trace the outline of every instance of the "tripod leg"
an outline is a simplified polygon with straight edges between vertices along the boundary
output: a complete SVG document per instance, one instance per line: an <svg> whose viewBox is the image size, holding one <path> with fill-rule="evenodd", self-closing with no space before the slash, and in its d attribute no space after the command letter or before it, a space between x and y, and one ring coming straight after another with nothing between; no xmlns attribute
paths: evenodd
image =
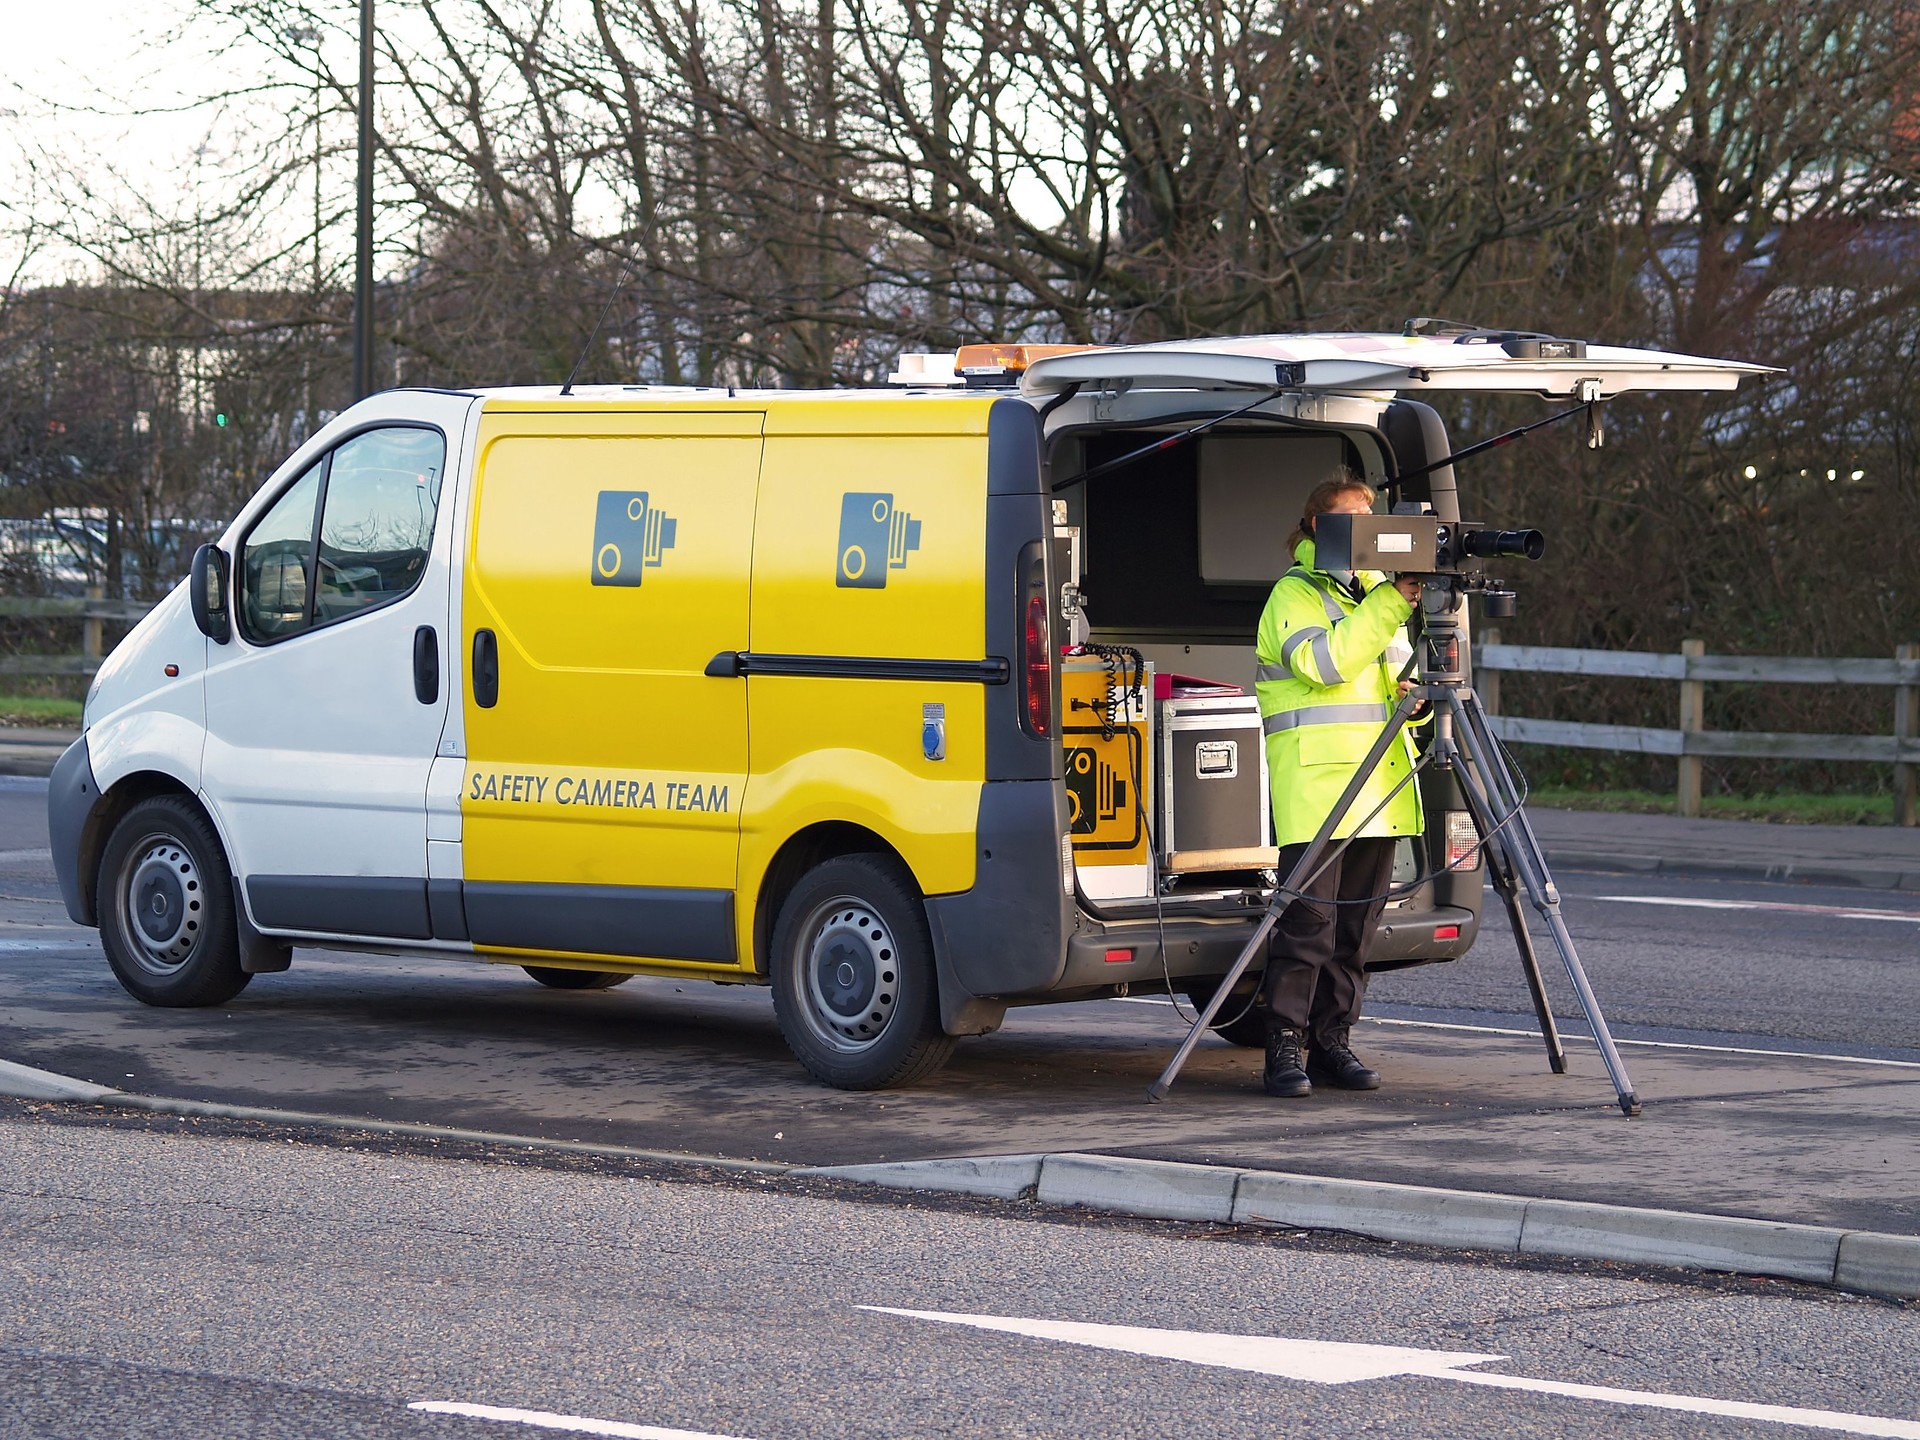
<svg viewBox="0 0 1920 1440"><path fill-rule="evenodd" d="M1535 834L1518 799L1519 789L1472 690L1443 689L1442 698L1452 715L1466 762L1477 773L1485 794L1498 795L1508 802L1502 808L1505 813L1489 817L1496 824L1505 819L1507 827L1500 831L1504 849L1528 893L1530 901L1546 923L1572 983L1616 1093L1621 1110L1629 1117L1640 1114L1641 1105L1590 985L1561 912L1559 896Z"/></svg>
<svg viewBox="0 0 1920 1440"><path fill-rule="evenodd" d="M1506 910L1553 1074L1566 1074L1565 1053L1544 987L1537 952L1519 898L1513 862L1505 846L1496 815L1501 803L1490 791L1492 780L1473 764L1458 765L1455 778L1467 804L1481 842L1481 854ZM1462 757L1473 755L1470 735Z"/></svg>
<svg viewBox="0 0 1920 1440"><path fill-rule="evenodd" d="M1511 862L1497 837L1489 841L1482 829L1482 850L1490 875L1506 909L1548 1057L1552 1074L1565 1074L1567 1070L1565 1053L1544 987L1536 949L1521 905Z"/></svg>
<svg viewBox="0 0 1920 1440"><path fill-rule="evenodd" d="M1150 1101L1164 1100L1178 1074L1276 924L1287 903L1288 894L1309 881L1315 874L1338 826L1344 821L1391 745L1397 743L1418 702L1417 690L1404 697L1329 813L1315 837L1279 887L1255 931L1234 962L1171 1059L1146 1092Z"/></svg>

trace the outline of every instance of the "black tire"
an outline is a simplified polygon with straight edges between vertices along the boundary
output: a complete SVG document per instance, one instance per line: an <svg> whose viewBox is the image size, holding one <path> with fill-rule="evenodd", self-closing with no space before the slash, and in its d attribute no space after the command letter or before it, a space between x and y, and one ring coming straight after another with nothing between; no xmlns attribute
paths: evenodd
<svg viewBox="0 0 1920 1440"><path fill-rule="evenodd" d="M1223 1022L1212 1026L1214 1033L1230 1043L1244 1048L1263 1049L1266 1043L1267 1031L1264 1012L1249 1004L1256 991L1243 980L1222 1007ZM1203 1009L1212 996L1218 984L1214 981L1189 985L1188 998L1196 1009Z"/></svg>
<svg viewBox="0 0 1920 1440"><path fill-rule="evenodd" d="M611 989L633 978L633 974L546 966L527 965L520 967L532 978L543 986L561 990L591 991Z"/></svg>
<svg viewBox="0 0 1920 1440"><path fill-rule="evenodd" d="M96 880L102 945L117 979L130 994L148 1005L164 1007L201 1007L221 1004L237 995L253 977L241 968L232 877L224 852L208 820L195 804L184 797L167 795L138 802L116 825L104 847Z"/></svg>
<svg viewBox="0 0 1920 1440"><path fill-rule="evenodd" d="M811 1074L828 1085L847 1090L873 1090L908 1084L932 1074L950 1058L955 1042L941 1030L932 945L922 901L910 878L896 862L875 855L851 855L825 861L802 878L782 904L773 933L771 977L776 1016L791 1050Z"/></svg>

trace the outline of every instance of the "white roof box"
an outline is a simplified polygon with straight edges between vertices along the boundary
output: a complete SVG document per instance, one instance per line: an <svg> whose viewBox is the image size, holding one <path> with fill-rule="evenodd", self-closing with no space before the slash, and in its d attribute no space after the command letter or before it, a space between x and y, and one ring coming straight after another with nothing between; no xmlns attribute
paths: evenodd
<svg viewBox="0 0 1920 1440"><path fill-rule="evenodd" d="M963 383L955 368L957 356L953 353L926 353L904 352L899 355L896 367L888 379L888 384L896 386L956 386Z"/></svg>
<svg viewBox="0 0 1920 1440"><path fill-rule="evenodd" d="M1733 390L1743 377L1774 373L1770 366L1589 343L1517 332L1465 330L1457 334L1417 335L1363 334L1274 335L1195 340L1088 350L1035 361L1021 377L1021 389L1030 394L1054 394L1068 388L1271 389L1416 393L1423 391L1482 391L1595 400L1635 391L1675 390L1688 391Z"/></svg>

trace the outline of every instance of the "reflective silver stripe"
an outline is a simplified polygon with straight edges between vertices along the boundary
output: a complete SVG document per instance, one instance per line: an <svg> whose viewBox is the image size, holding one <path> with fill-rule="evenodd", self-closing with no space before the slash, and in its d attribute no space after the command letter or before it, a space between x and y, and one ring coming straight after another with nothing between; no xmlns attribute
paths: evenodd
<svg viewBox="0 0 1920 1440"><path fill-rule="evenodd" d="M1320 583L1315 577L1314 573L1297 566L1287 572L1287 577L1297 577L1306 581L1319 595L1330 624L1337 624L1347 618L1347 613L1333 596Z"/></svg>
<svg viewBox="0 0 1920 1440"><path fill-rule="evenodd" d="M1262 664L1257 666L1255 674L1256 683L1261 683L1290 680L1295 678L1289 666L1283 663L1281 664ZM1291 648L1290 644L1286 649L1290 652Z"/></svg>
<svg viewBox="0 0 1920 1440"><path fill-rule="evenodd" d="M1312 642L1313 653L1320 671L1320 678L1323 685L1330 686L1345 683L1345 678L1335 665L1331 652L1329 635L1323 630L1314 635Z"/></svg>
<svg viewBox="0 0 1920 1440"><path fill-rule="evenodd" d="M1269 735L1306 725L1349 723L1385 722L1389 717L1389 708L1384 704L1340 704L1306 707L1277 713L1264 718L1262 724L1263 733Z"/></svg>
<svg viewBox="0 0 1920 1440"><path fill-rule="evenodd" d="M1293 654L1301 645L1317 639L1325 639L1327 633L1325 629L1320 627L1310 627L1293 632L1282 645L1280 658L1282 667L1287 667L1285 674L1273 678L1292 678L1296 672L1291 669Z"/></svg>

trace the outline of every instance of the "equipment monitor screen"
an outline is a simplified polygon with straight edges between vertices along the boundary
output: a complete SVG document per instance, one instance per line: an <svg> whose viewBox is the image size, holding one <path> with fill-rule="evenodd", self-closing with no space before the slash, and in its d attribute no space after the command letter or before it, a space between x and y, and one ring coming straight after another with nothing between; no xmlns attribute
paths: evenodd
<svg viewBox="0 0 1920 1440"><path fill-rule="evenodd" d="M1198 531L1200 576L1206 584L1270 587L1293 563L1283 548L1310 491L1348 461L1347 446L1335 435L1293 435L1277 446L1273 437L1223 436L1201 438L1198 448Z"/></svg>

